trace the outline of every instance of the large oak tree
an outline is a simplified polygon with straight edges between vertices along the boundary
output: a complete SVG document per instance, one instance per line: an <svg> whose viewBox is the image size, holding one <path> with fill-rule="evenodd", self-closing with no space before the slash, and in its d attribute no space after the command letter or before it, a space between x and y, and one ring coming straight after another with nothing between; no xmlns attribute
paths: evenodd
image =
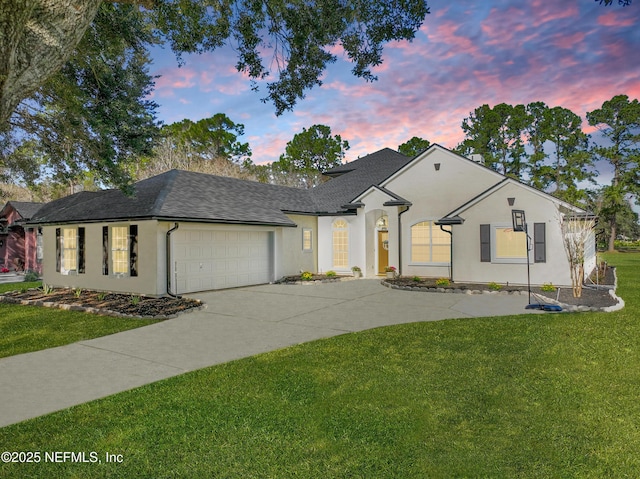
<svg viewBox="0 0 640 479"><path fill-rule="evenodd" d="M273 102L278 114L293 107L309 88L321 84L321 73L338 58L331 49L339 45L353 64L353 74L368 80L376 79L371 69L382 62L382 45L391 40L412 39L429 11L425 0L293 0L285 2L274 0L12 0L0 2L0 123L4 123L22 100L29 96L74 55L76 48L104 2L135 4L145 16L158 40L170 45L176 54L212 51L226 44L232 45L237 51L237 69L255 81L268 78L266 101ZM272 73L278 74L271 80Z"/></svg>

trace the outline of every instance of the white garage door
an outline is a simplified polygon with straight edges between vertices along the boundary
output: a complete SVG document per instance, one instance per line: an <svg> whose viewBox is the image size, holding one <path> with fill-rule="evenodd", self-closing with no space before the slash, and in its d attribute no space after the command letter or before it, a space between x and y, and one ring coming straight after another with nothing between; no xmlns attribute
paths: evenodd
<svg viewBox="0 0 640 479"><path fill-rule="evenodd" d="M178 293L184 293L267 283L272 280L271 241L271 233L266 231L178 230L172 235L175 274L174 278Z"/></svg>

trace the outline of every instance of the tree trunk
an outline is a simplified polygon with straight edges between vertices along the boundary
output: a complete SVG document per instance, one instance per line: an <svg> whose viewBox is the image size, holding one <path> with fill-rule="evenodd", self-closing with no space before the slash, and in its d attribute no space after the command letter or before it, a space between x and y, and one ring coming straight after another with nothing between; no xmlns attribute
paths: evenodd
<svg viewBox="0 0 640 479"><path fill-rule="evenodd" d="M617 224L614 218L610 223L610 235L608 245L608 252L614 252L615 250L615 241L617 234Z"/></svg>
<svg viewBox="0 0 640 479"><path fill-rule="evenodd" d="M11 0L0 2L0 125L5 123L20 102L31 94L51 75L61 68L71 56L97 12L102 0Z"/></svg>

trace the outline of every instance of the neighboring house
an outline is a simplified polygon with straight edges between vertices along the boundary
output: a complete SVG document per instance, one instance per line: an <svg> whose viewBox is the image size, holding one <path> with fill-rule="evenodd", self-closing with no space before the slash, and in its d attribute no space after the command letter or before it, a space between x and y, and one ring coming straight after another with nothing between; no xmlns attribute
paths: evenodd
<svg viewBox="0 0 640 479"><path fill-rule="evenodd" d="M332 178L311 191L175 170L136 183L134 196L128 197L117 190L79 193L45 205L31 221L43 228L45 261L44 282L55 285L155 295L176 294L270 282L301 271L334 271L348 275L352 266L359 266L367 278L383 274L387 266L395 266L404 276L445 277L461 282L527 283L527 255L525 233L512 232L512 209L525 210L530 238L531 283L570 285L570 276L560 228L561 210L577 217L586 212L436 145L413 159L387 148L324 173ZM595 250L590 243L587 270L595 266Z"/></svg>
<svg viewBox="0 0 640 479"><path fill-rule="evenodd" d="M42 207L43 203L8 201L0 211L0 268L5 268L14 271L26 271L30 270L42 273L42 260L41 237L36 227L25 227L25 223Z"/></svg>

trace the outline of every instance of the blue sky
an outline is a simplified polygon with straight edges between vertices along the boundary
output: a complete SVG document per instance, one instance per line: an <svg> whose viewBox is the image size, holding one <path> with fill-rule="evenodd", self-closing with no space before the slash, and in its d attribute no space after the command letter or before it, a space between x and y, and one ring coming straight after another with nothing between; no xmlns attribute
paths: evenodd
<svg viewBox="0 0 640 479"><path fill-rule="evenodd" d="M370 84L350 75L351 66L336 46L339 59L323 76L323 86L311 90L294 110L276 118L273 105L259 101L266 93L264 88L257 92L252 91L248 79L235 70L236 59L232 48L224 48L210 54L187 56L185 65L179 68L172 51L156 49L151 74L158 75L153 99L160 105L158 118L167 124L188 118L196 121L220 112L246 127L242 140L250 143L255 164L276 160L296 133L315 124L324 124L350 142L347 162L385 147L395 148L415 135L450 148L455 147L463 138L461 123L475 108L483 104L544 102L551 107L562 106L570 109L583 118L585 132L596 133L586 122L585 113L600 108L603 102L618 94L627 94L631 98L640 98L640 2L633 2L630 7L602 6L593 0L529 1L484 0L430 0L431 11L413 42L395 42L385 45L383 64L374 70L379 80Z"/></svg>

